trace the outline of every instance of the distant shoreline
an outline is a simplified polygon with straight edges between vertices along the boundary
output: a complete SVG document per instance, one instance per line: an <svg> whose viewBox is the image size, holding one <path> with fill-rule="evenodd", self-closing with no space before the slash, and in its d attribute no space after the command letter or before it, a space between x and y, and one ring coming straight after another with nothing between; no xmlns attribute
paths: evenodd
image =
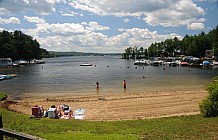
<svg viewBox="0 0 218 140"><path fill-rule="evenodd" d="M52 54L52 56L57 57L66 57L70 56L68 57L73 56L103 56L107 55L114 56L119 56L117 55L121 56L123 54L121 53L92 53L78 52L61 52L49 51L50 54Z"/></svg>

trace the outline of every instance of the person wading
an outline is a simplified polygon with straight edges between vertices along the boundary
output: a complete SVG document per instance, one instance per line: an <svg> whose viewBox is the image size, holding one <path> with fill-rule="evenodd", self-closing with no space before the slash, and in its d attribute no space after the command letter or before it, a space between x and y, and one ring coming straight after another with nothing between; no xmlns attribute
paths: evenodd
<svg viewBox="0 0 218 140"><path fill-rule="evenodd" d="M99 82L96 82L96 88L99 89Z"/></svg>
<svg viewBox="0 0 218 140"><path fill-rule="evenodd" d="M126 82L127 81L123 80L123 86L125 90L126 88Z"/></svg>

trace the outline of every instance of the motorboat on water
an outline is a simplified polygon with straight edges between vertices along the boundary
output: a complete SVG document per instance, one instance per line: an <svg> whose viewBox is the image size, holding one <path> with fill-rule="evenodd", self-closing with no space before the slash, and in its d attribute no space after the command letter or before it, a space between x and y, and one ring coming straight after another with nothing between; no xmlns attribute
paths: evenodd
<svg viewBox="0 0 218 140"><path fill-rule="evenodd" d="M17 64L20 65L25 65L29 64L29 62L25 60L19 60L14 62Z"/></svg>
<svg viewBox="0 0 218 140"><path fill-rule="evenodd" d="M135 62L134 60L134 65L149 65L149 64L148 60L136 60Z"/></svg>
<svg viewBox="0 0 218 140"><path fill-rule="evenodd" d="M158 61L154 61L150 64L154 66L159 66L160 64L160 62Z"/></svg>
<svg viewBox="0 0 218 140"><path fill-rule="evenodd" d="M180 63L180 66L188 66L190 64L188 62L184 61Z"/></svg>
<svg viewBox="0 0 218 140"><path fill-rule="evenodd" d="M34 60L30 61L31 64L44 64L45 62L45 60L41 60L40 58L40 60L36 59L32 59Z"/></svg>
<svg viewBox="0 0 218 140"><path fill-rule="evenodd" d="M169 63L169 67L170 66L174 67L178 65L179 64L175 61L173 61Z"/></svg>
<svg viewBox="0 0 218 140"><path fill-rule="evenodd" d="M82 64L79 65L81 66L92 66L92 64L86 63Z"/></svg>
<svg viewBox="0 0 218 140"><path fill-rule="evenodd" d="M211 63L208 61L206 60L202 62L202 66L205 67L209 67Z"/></svg>

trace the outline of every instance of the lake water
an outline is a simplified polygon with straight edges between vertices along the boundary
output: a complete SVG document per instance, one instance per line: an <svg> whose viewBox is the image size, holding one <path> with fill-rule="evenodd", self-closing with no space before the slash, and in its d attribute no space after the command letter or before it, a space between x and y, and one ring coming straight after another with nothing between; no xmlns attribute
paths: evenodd
<svg viewBox="0 0 218 140"><path fill-rule="evenodd" d="M76 56L74 57L63 57L44 59L47 63L43 64L39 64L15 67L4 68L0 68L0 74L16 74L19 76L12 79L0 81L0 91L8 93L12 99L20 99L35 96L39 97L48 96L61 96L107 94L120 94L124 93L122 82L125 78L127 82L127 88L126 93L139 93L146 90L146 91L173 90L179 90L191 88L204 88L212 79L218 73L218 69L214 68L208 68L176 67L170 67L160 66L156 67L152 66L138 66L133 65L133 60L124 60L117 57L111 56ZM90 67L83 67L79 65L84 63L90 63L94 65ZM98 91L96 89L96 82L98 81L100 87Z"/></svg>

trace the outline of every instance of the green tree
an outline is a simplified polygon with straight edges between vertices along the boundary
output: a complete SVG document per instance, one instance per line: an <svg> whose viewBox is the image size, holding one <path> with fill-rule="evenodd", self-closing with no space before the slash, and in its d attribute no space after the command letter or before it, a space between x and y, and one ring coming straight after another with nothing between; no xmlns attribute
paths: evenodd
<svg viewBox="0 0 218 140"><path fill-rule="evenodd" d="M20 59L29 60L34 59L38 59L42 58L42 56L46 54L46 56L49 56L49 53L45 50L42 51L40 47L40 44L36 41L38 40L33 40L33 38L31 36L24 34L20 31L14 30L16 31L12 32L4 31L0 32L0 57L7 57L12 58L13 61L20 60ZM42 52L43 53L45 54L42 55Z"/></svg>
<svg viewBox="0 0 218 140"><path fill-rule="evenodd" d="M218 56L218 25L217 27L208 33L208 37L211 41L213 52L217 60Z"/></svg>
<svg viewBox="0 0 218 140"><path fill-rule="evenodd" d="M157 53L157 48L155 44L157 43L155 42L156 43L152 43L148 49L148 53L149 57L154 57Z"/></svg>
<svg viewBox="0 0 218 140"><path fill-rule="evenodd" d="M184 55L188 55L198 57L204 57L205 55L205 51L208 50L213 50L213 52L215 56L216 60L218 57L218 25L216 28L212 30L207 34L206 34L203 32L200 33L200 34L192 36L190 36L186 34L184 38L180 41L177 37L175 37L172 39L166 39L165 41L159 42L153 42L149 47L147 50L147 53L149 57L152 57L159 56L164 53L165 58L166 57L171 56L175 56L175 52L177 52L177 51ZM142 48L139 49L135 46L132 50L131 52L132 58L139 57L140 54L141 56ZM125 53L127 56L127 52L125 49Z"/></svg>
<svg viewBox="0 0 218 140"><path fill-rule="evenodd" d="M123 55L124 59L129 59L132 53L132 47L129 47L125 49L125 53Z"/></svg>

